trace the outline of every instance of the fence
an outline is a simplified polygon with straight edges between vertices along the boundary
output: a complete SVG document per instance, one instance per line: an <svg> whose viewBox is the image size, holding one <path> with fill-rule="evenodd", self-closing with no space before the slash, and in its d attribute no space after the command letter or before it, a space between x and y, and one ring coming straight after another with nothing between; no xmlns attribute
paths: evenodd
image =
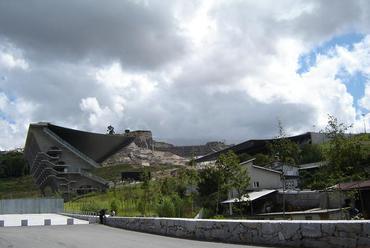
<svg viewBox="0 0 370 248"><path fill-rule="evenodd" d="M64 211L64 200L60 198L36 198L32 199L16 199L0 200L0 214L22 214L43 213L59 213Z"/></svg>

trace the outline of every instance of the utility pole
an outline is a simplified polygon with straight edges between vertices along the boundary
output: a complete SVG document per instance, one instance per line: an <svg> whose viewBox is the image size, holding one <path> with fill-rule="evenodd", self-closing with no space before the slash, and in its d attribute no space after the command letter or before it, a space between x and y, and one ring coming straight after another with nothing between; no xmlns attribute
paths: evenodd
<svg viewBox="0 0 370 248"><path fill-rule="evenodd" d="M286 184L285 180L284 165L285 164L282 164L282 168L283 184L283 217L285 220L285 184Z"/></svg>

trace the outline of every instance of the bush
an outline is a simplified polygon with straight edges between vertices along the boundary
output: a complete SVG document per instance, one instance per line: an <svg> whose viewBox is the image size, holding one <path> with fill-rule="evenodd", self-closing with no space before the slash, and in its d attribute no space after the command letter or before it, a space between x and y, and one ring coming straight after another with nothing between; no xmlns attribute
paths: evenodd
<svg viewBox="0 0 370 248"><path fill-rule="evenodd" d="M181 218L179 217L184 217L185 207L185 201L176 194L172 196L172 201L174 205L175 211L175 217Z"/></svg>
<svg viewBox="0 0 370 248"><path fill-rule="evenodd" d="M98 212L101 208L101 206L95 202L94 201L90 201L88 202L84 202L80 208L80 211L83 212Z"/></svg>
<svg viewBox="0 0 370 248"><path fill-rule="evenodd" d="M222 215L216 215L212 217L210 218L212 219L224 219L226 218Z"/></svg>
<svg viewBox="0 0 370 248"><path fill-rule="evenodd" d="M115 199L114 198L110 205L111 211L115 211L116 215L118 211L118 206L119 204L117 200Z"/></svg>
<svg viewBox="0 0 370 248"><path fill-rule="evenodd" d="M28 173L28 169L22 153L18 152L9 152L0 156L0 177L6 178L9 177L20 177L27 174Z"/></svg>
<svg viewBox="0 0 370 248"><path fill-rule="evenodd" d="M210 217L215 216L215 211L212 209L207 208L203 208L203 212L202 210L203 215L203 219L212 218Z"/></svg>
<svg viewBox="0 0 370 248"><path fill-rule="evenodd" d="M176 217L176 213L175 206L171 197L163 197L157 207L158 216L161 217Z"/></svg>

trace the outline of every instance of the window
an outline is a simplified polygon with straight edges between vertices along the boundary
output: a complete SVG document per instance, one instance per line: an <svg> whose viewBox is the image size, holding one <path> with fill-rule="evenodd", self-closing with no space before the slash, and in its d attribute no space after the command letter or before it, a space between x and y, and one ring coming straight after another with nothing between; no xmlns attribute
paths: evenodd
<svg viewBox="0 0 370 248"><path fill-rule="evenodd" d="M259 187L259 183L260 182L257 181L253 182L253 186L254 188L258 188Z"/></svg>

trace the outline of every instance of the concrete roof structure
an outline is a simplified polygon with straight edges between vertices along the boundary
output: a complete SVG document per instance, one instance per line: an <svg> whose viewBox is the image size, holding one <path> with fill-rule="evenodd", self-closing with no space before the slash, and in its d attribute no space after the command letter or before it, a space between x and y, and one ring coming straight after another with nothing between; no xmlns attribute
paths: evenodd
<svg viewBox="0 0 370 248"><path fill-rule="evenodd" d="M135 138L124 135L112 135L87 132L58 126L48 123L42 122L40 123L30 124L28 132L24 151L24 155L30 169L30 172L34 178L36 183L45 195L45 189L50 188L54 192L59 192L66 198L71 194L77 194L105 190L108 186L108 182L101 178L92 175L88 172L93 169L101 166L100 163L113 154L132 143Z"/></svg>
<svg viewBox="0 0 370 248"><path fill-rule="evenodd" d="M299 168L299 170L305 170L316 169L326 165L328 163L325 161L319 161L321 162L316 162L304 164L297 165Z"/></svg>
<svg viewBox="0 0 370 248"><path fill-rule="evenodd" d="M65 141L96 162L100 163L123 147L129 145L134 139L133 137L129 137L122 135L114 135L95 133L72 129L58 126L47 123L46 127L53 132Z"/></svg>
<svg viewBox="0 0 370 248"><path fill-rule="evenodd" d="M349 190L357 190L362 189L360 190L366 189L370 189L370 180L366 180L362 181L357 181L353 182L341 183L335 185L329 188L332 189Z"/></svg>
<svg viewBox="0 0 370 248"><path fill-rule="evenodd" d="M196 159L195 161L199 163L214 160L216 160L220 154L228 152L230 150L237 154L237 155L245 153L252 155L259 153L267 152L268 148L267 149L267 144L278 139L261 139L259 140L249 140L241 143L219 151L212 153ZM319 144L324 142L328 140L327 136L325 134L312 132L308 132L303 134L289 137L286 138L299 144Z"/></svg>
<svg viewBox="0 0 370 248"><path fill-rule="evenodd" d="M243 195L242 197L238 198L229 199L222 202L221 202L222 204L231 203L244 202L248 202L253 201L260 198L275 192L277 192L277 190L262 190L260 191L256 191L248 193L248 195Z"/></svg>

